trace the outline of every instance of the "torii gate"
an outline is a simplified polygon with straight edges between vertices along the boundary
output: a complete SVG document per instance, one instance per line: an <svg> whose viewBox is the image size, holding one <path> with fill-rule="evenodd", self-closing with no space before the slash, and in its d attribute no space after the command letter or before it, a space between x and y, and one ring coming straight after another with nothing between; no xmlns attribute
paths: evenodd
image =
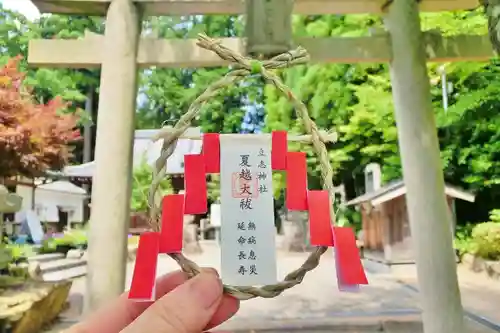
<svg viewBox="0 0 500 333"><path fill-rule="evenodd" d="M307 49L315 62L389 62L405 183L408 189L407 201L416 255L425 329L426 333L464 332L460 299L447 209L444 196L444 184L425 60L443 62L470 60L487 60L494 55L487 36L461 36L446 38L434 33L421 34L418 10L427 11L444 11L476 8L479 0L419 0L395 0L391 1L375 0L282 0L269 2L275 7L271 15L310 14L332 14L371 13L384 15L389 33L357 38L303 38L294 41ZM28 62L35 66L56 66L77 68L102 67L97 133L96 161L97 165L92 199L93 207L89 253L88 295L91 310L124 291L126 228L128 221L132 146L138 67L156 66L167 67L199 67L225 65L217 57L195 46L195 41L181 40L139 39L142 15L244 14L246 8L243 0L32 0L42 13L105 15L107 19L105 36L92 36L79 40L34 40L30 42ZM264 19L254 29L272 29L253 35L254 39L273 31L280 31L271 37L273 43L288 47L290 34L283 26L283 20L265 20L265 11L253 16L251 20ZM243 40L228 37L222 43L236 50L244 48ZM256 6L264 4L250 1L251 5Z"/></svg>

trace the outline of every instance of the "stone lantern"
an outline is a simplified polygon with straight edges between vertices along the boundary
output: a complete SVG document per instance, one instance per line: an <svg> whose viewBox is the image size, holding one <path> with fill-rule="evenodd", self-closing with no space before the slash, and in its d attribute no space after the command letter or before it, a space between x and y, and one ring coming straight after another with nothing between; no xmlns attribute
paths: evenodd
<svg viewBox="0 0 500 333"><path fill-rule="evenodd" d="M4 227L3 222L3 213L14 213L20 210L22 206L22 197L18 196L19 195L13 193L9 193L8 189L4 185L0 185L0 235L3 235L3 231ZM9 264L13 260L12 251L13 250L0 246L0 269L6 269ZM0 245L3 243L3 239L0 237Z"/></svg>
<svg viewBox="0 0 500 333"><path fill-rule="evenodd" d="M0 185L0 214L7 213L14 213L20 210L22 205L22 198L16 194L12 193L9 193L6 187L2 185Z"/></svg>
<svg viewBox="0 0 500 333"><path fill-rule="evenodd" d="M292 45L292 31L291 16L293 9L294 0L246 0L246 9L247 17L246 21L247 53L252 56L262 58L270 58L278 54L289 51Z"/></svg>

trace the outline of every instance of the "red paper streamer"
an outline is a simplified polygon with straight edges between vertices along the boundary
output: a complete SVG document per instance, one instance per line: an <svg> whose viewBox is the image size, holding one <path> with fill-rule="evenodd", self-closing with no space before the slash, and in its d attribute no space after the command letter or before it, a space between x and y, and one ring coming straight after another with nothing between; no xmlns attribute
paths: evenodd
<svg viewBox="0 0 500 333"><path fill-rule="evenodd" d="M330 200L328 191L324 190L309 190L308 195L309 221L310 235L310 241L313 246L325 246L330 247L334 246L331 220L330 213Z"/></svg>
<svg viewBox="0 0 500 333"><path fill-rule="evenodd" d="M306 154L303 152L288 152L287 155L286 168L287 172L286 181L287 185L286 192L286 205L289 210L308 210L307 193L307 171Z"/></svg>
<svg viewBox="0 0 500 333"><path fill-rule="evenodd" d="M200 154L184 155L185 183L185 201L184 214L202 214L206 213L208 209L207 196L207 190L204 157Z"/></svg>
<svg viewBox="0 0 500 333"><path fill-rule="evenodd" d="M155 232L149 232L141 234L136 256L136 261L130 290L128 294L129 299L148 301L154 300L154 289L156 275L157 261L159 250L160 238L160 234Z"/></svg>
<svg viewBox="0 0 500 333"><path fill-rule="evenodd" d="M205 169L206 173L216 174L220 172L220 148L219 133L205 133L203 135L202 154L204 158L205 164Z"/></svg>
<svg viewBox="0 0 500 333"><path fill-rule="evenodd" d="M286 170L286 162L288 149L287 132L285 131L272 131L272 143L271 158L271 162L272 170Z"/></svg>
<svg viewBox="0 0 500 333"><path fill-rule="evenodd" d="M184 208L184 195L178 194L164 196L162 202L162 221L160 237L160 253L177 253L182 251L183 241L183 230Z"/></svg>
<svg viewBox="0 0 500 333"><path fill-rule="evenodd" d="M336 261L338 262L338 269L340 270L338 273L339 278L342 285L364 285L368 284L367 278L359 255L359 251L356 245L356 240L354 232L350 227L333 227L333 235L335 246Z"/></svg>

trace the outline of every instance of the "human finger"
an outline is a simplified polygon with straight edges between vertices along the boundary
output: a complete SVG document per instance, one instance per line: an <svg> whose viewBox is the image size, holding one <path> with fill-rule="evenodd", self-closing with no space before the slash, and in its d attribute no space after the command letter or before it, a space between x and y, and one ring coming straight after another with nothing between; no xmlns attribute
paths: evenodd
<svg viewBox="0 0 500 333"><path fill-rule="evenodd" d="M152 333L197 333L202 332L218 309L221 303L223 296L223 289L221 281L215 273L204 271L161 298L152 305L123 331L123 333L141 333L145 332Z"/></svg>
<svg viewBox="0 0 500 333"><path fill-rule="evenodd" d="M153 304L153 301L149 302L138 302L128 299L128 291L117 299L110 303L100 310L90 316L84 321L72 327L68 333L84 333L89 332L116 333L122 330L132 322L149 307ZM167 274L159 278L156 282L156 299L160 298L188 280L187 274L181 271L176 271Z"/></svg>
<svg viewBox="0 0 500 333"><path fill-rule="evenodd" d="M235 315L239 309L240 305L240 301L232 296L224 294L222 299L217 310L205 328L205 330L211 329L217 326L226 321ZM216 332L219 333L224 333L222 332Z"/></svg>
<svg viewBox="0 0 500 333"><path fill-rule="evenodd" d="M118 332L123 329L131 323L154 302L136 302L128 299L128 293L124 293L120 297L89 317L83 322L72 327L68 333L75 333L94 332L97 330L104 333L113 333ZM239 310L239 301L228 295L224 295L218 308L206 328L209 329L219 325L233 316ZM188 280L187 274L181 271L174 271L159 278L156 283L156 299L159 299L175 288ZM208 270L204 268L201 270Z"/></svg>
<svg viewBox="0 0 500 333"><path fill-rule="evenodd" d="M217 310L211 319L209 323L205 329L210 329L215 327L219 325L232 317L239 309L240 304L239 300L229 295L223 295L222 299ZM119 329L122 329L129 324L150 306L153 302L149 302L146 307L142 305L145 303L133 303L133 305L138 305L135 309L131 309L133 313L130 317L131 319L124 325ZM183 279L178 281L183 281L173 286L171 284L167 285L168 289L160 288L163 286L158 287L159 283L157 285L157 295L156 299L160 298L188 279L187 274L183 273L184 275ZM214 274L218 275L217 271L211 268L201 268L202 271L210 272Z"/></svg>

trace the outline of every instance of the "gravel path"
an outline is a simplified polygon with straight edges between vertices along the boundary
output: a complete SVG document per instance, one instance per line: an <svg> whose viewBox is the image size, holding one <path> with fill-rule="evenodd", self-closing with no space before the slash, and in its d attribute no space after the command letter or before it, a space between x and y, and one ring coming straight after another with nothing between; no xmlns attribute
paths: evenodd
<svg viewBox="0 0 500 333"><path fill-rule="evenodd" d="M329 251L324 255L318 268L308 274L302 283L273 299L255 299L243 302L237 315L219 328L223 330L231 330L231 332L290 332L298 328L300 332L370 332L380 331L397 332L421 332L419 317L418 294L400 283L396 277L374 265L369 263L365 265L369 282L369 286L364 286L356 293L340 292L336 284L336 275L333 254ZM214 244L209 243L203 245L204 253L189 256L202 267L220 268L220 249ZM308 255L303 253L288 253L278 252L278 270L279 278L283 278L287 273L300 266ZM72 296L76 305L66 316L73 316L78 312L82 297L85 291L85 278L75 280L72 290ZM170 257L162 255L159 259L158 276L177 269L177 265ZM489 333L494 331L482 329L468 321L472 332ZM129 286L132 275L134 264L130 263L127 268L127 286Z"/></svg>

